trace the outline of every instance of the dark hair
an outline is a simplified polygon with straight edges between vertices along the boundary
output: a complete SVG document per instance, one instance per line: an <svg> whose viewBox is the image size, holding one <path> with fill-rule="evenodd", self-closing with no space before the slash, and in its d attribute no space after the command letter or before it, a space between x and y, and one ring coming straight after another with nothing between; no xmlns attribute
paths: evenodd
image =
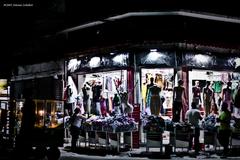
<svg viewBox="0 0 240 160"><path fill-rule="evenodd" d="M182 85L183 84L183 80L179 79L178 82L179 85Z"/></svg>
<svg viewBox="0 0 240 160"><path fill-rule="evenodd" d="M195 109L197 108L197 106L195 102L192 102L191 105L192 108Z"/></svg>
<svg viewBox="0 0 240 160"><path fill-rule="evenodd" d="M210 85L210 81L207 81L206 84L208 87Z"/></svg>
<svg viewBox="0 0 240 160"><path fill-rule="evenodd" d="M231 86L232 84L232 82L227 82L227 86Z"/></svg>
<svg viewBox="0 0 240 160"><path fill-rule="evenodd" d="M228 105L227 102L223 102L221 106L222 111L226 111L228 109Z"/></svg>
<svg viewBox="0 0 240 160"><path fill-rule="evenodd" d="M79 109L78 107L74 109L75 114L76 113L79 113L80 111L80 107Z"/></svg>

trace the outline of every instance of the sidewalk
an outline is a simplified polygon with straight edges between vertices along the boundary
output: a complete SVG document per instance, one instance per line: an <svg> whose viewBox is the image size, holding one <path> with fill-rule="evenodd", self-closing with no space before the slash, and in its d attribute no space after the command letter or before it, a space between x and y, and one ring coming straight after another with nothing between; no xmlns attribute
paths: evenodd
<svg viewBox="0 0 240 160"><path fill-rule="evenodd" d="M203 152L202 150L199 155L195 156L193 151L187 152L187 150L177 149L176 152L171 154L167 155L164 153L160 153L160 149L158 148L151 148L149 152L146 152L146 147L141 147L137 149L129 150L125 150L121 149L121 152L117 153L116 151L107 151L106 149L100 148L99 149L79 148L74 153L70 151L70 146L67 146L61 149L62 157L64 157L69 154L71 155L72 154L76 155L85 159L90 159L94 158L99 159L105 158L103 159L139 159L143 160L148 159L172 159L176 160L181 159L240 159L240 148L237 149L230 152L229 156L226 158L221 158L221 149L216 152L211 148L207 149Z"/></svg>

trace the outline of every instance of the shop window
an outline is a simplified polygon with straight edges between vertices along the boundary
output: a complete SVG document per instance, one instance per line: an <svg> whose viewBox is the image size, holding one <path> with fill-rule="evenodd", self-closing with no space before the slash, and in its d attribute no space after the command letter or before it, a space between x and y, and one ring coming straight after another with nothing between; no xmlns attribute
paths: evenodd
<svg viewBox="0 0 240 160"><path fill-rule="evenodd" d="M153 78L153 83L160 88L160 96L162 104L162 108L161 108L160 112L162 115L166 115L171 116L172 103L173 97L173 86L174 74L174 70L169 68L163 69L158 68L152 69L147 69L143 68L141 71L141 89L142 103L143 109L147 114L151 114L149 108L149 103L148 98L150 81L152 81L149 79Z"/></svg>
<svg viewBox="0 0 240 160"><path fill-rule="evenodd" d="M238 86L239 85L240 75L238 72L228 71L224 71L204 70L199 70L195 69L191 71L189 71L189 100L189 107L194 98L195 94L193 89L196 85L196 82L198 82L199 90L199 94L201 101L199 102L199 106L203 113L204 115L209 114L209 111L206 111L206 108L210 109L209 108L210 103L215 102L219 110L224 97L223 94L223 89L227 87L228 82L231 82L231 86L230 86L232 99L234 95L234 93ZM208 83L210 90L206 89ZM211 99L208 104L206 100L208 100ZM210 97L212 94L209 93L213 93L213 97ZM229 109L231 110L230 106L229 104Z"/></svg>
<svg viewBox="0 0 240 160"><path fill-rule="evenodd" d="M92 113L97 115L101 114L102 115L106 115L106 112L109 113L113 112L114 106L114 97L119 95L122 92L128 92L127 83L127 71L125 70L114 70L116 71L103 72L99 72L95 73L78 75L78 95L80 98L80 105L84 106L85 113Z"/></svg>
<svg viewBox="0 0 240 160"><path fill-rule="evenodd" d="M54 128L59 127L62 123L63 125L64 120L63 111L63 103L62 101L46 100L35 100L36 108L36 115L37 119L35 125L35 126L40 128L43 127L50 128Z"/></svg>

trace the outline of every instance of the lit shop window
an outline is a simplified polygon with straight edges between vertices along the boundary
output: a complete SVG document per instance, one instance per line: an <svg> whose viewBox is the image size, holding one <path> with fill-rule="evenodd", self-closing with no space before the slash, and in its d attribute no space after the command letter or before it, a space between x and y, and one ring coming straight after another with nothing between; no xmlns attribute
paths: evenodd
<svg viewBox="0 0 240 160"><path fill-rule="evenodd" d="M35 100L36 108L36 120L35 127L42 128L42 127L49 128L54 128L59 127L62 123L63 125L64 120L63 111L63 103L62 101L46 100Z"/></svg>

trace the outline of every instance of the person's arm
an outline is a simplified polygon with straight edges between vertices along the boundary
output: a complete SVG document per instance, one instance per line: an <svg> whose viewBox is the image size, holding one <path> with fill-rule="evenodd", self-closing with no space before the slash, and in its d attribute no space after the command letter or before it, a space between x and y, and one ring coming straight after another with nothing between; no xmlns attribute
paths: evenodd
<svg viewBox="0 0 240 160"><path fill-rule="evenodd" d="M200 110L198 113L199 113L199 120L201 121L203 119L203 115L202 117Z"/></svg>
<svg viewBox="0 0 240 160"><path fill-rule="evenodd" d="M84 115L81 114L78 116L82 119L87 119Z"/></svg>
<svg viewBox="0 0 240 160"><path fill-rule="evenodd" d="M202 95L201 90L201 89L198 85L199 91L199 98L200 104L202 104L202 100L201 93Z"/></svg>
<svg viewBox="0 0 240 160"><path fill-rule="evenodd" d="M223 100L224 95L225 93L224 94L225 90L226 89L222 89L221 94L221 99Z"/></svg>

